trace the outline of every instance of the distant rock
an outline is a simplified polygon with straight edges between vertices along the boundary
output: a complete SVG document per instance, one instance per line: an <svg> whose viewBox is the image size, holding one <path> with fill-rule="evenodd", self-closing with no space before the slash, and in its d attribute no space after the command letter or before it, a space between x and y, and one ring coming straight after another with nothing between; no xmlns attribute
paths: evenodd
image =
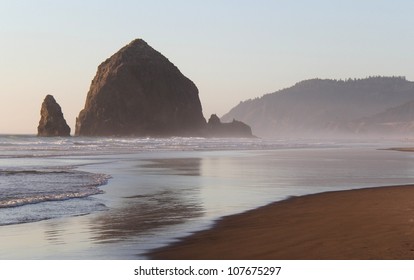
<svg viewBox="0 0 414 280"><path fill-rule="evenodd" d="M212 114L208 122L207 127L207 135L210 137L240 137L247 138L254 137L251 128L246 124L242 122L235 120L229 123L222 123L216 114Z"/></svg>
<svg viewBox="0 0 414 280"><path fill-rule="evenodd" d="M76 121L76 129L75 134L81 136L198 136L207 124L202 113L202 108L198 94L198 90L194 83L182 74L179 69L160 53L152 48L143 40L137 39L121 49L100 65L90 87L84 108L80 113Z"/></svg>
<svg viewBox="0 0 414 280"><path fill-rule="evenodd" d="M38 129L38 136L48 136L46 137L55 136L70 136L71 129L67 124L65 120L60 106L56 101L52 95L47 95L42 104L41 109L41 118L39 122Z"/></svg>
<svg viewBox="0 0 414 280"><path fill-rule="evenodd" d="M215 114L212 114L210 117L209 122L208 120L208 125L212 127L219 126L221 125L221 121L219 117Z"/></svg>
<svg viewBox="0 0 414 280"><path fill-rule="evenodd" d="M253 99L241 102L221 118L224 121L230 121L235 118L250 125L254 134L260 137L295 138L358 138L362 137L373 138L389 138L414 136L414 82L409 81L402 77L371 77L363 79L333 80L327 79L313 79L300 82L291 87Z"/></svg>

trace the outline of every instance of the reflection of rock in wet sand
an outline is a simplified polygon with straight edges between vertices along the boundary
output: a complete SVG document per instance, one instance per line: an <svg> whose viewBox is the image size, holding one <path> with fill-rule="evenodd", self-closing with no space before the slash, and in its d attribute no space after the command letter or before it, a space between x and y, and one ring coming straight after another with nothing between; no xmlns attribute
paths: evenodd
<svg viewBox="0 0 414 280"><path fill-rule="evenodd" d="M66 244L66 243L63 237L65 233L63 229L60 226L58 222L55 222L51 221L50 223L46 223L44 232L45 238L49 243L55 245L59 245Z"/></svg>
<svg viewBox="0 0 414 280"><path fill-rule="evenodd" d="M146 235L151 233L151 231L160 229L166 226L182 223L189 219L201 216L203 211L197 201L187 201L182 199L183 195L180 194L180 192L170 191L165 191L149 195L139 195L125 198L125 206L121 208L117 208L104 213L97 218L94 222L96 236L93 238L98 242L110 242L122 240L132 237Z"/></svg>
<svg viewBox="0 0 414 280"><path fill-rule="evenodd" d="M149 160L151 163L143 165L142 167L154 169L154 173L164 175L166 170L174 172L175 175L198 176L201 176L200 168L202 159L200 158L166 158L164 159L151 159ZM162 171L158 170L162 168Z"/></svg>

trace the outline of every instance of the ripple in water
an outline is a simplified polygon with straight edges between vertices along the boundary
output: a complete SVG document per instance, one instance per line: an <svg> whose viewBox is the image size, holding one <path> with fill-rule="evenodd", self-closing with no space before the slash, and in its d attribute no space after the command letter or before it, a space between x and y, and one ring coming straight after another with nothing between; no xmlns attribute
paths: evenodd
<svg viewBox="0 0 414 280"><path fill-rule="evenodd" d="M26 169L4 169L0 170L0 225L33 222L48 219L69 216L84 215L96 211L104 210L105 206L96 199L90 197L103 192L99 187L105 184L109 178L106 174L96 174L80 171L68 167L56 168L46 168Z"/></svg>

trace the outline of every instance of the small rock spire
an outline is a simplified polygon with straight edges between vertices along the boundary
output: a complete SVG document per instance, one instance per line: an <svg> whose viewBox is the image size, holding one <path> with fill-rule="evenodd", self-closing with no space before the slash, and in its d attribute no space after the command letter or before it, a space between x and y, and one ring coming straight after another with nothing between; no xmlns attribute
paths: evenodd
<svg viewBox="0 0 414 280"><path fill-rule="evenodd" d="M38 129L38 136L44 136L48 137L55 136L70 136L71 129L67 124L62 112L60 105L56 101L52 95L47 95L44 100L41 107L41 118L39 122Z"/></svg>

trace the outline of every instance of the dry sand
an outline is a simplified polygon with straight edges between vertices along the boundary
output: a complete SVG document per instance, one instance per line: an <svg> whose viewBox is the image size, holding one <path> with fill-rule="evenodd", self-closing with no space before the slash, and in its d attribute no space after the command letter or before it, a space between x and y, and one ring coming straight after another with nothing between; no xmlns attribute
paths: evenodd
<svg viewBox="0 0 414 280"><path fill-rule="evenodd" d="M296 259L414 259L414 186L395 186L391 187L372 188L346 191L330 192L300 197L295 197L240 214L223 218L211 229L199 232L177 243L150 253L149 258L157 259Z"/></svg>

